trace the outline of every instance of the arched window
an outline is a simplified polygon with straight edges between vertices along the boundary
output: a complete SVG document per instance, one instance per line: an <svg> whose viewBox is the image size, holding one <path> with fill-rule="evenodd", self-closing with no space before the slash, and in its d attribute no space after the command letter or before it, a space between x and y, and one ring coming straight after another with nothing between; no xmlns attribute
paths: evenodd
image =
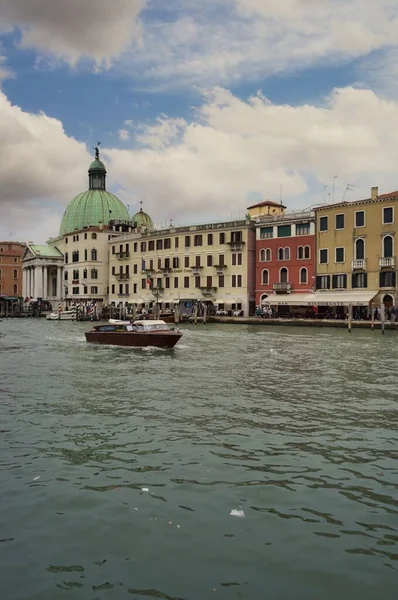
<svg viewBox="0 0 398 600"><path fill-rule="evenodd" d="M13 287L13 291L14 289L13 293L16 294L18 293L18 286L15 284Z"/></svg>
<svg viewBox="0 0 398 600"><path fill-rule="evenodd" d="M301 268L300 271L300 284L307 284L308 282L308 273L306 268Z"/></svg>
<svg viewBox="0 0 398 600"><path fill-rule="evenodd" d="M78 280L79 278L79 270L73 270L73 280Z"/></svg>
<svg viewBox="0 0 398 600"><path fill-rule="evenodd" d="M97 279L98 277L98 273L97 269L91 269L91 278L93 279Z"/></svg>
<svg viewBox="0 0 398 600"><path fill-rule="evenodd" d="M290 249L289 247L285 247L284 250L284 260L290 260Z"/></svg>
<svg viewBox="0 0 398 600"><path fill-rule="evenodd" d="M300 245L297 249L297 258L299 259L303 259L304 257L304 248L301 246Z"/></svg>
<svg viewBox="0 0 398 600"><path fill-rule="evenodd" d="M64 276L64 280L67 281L68 279L68 271L65 271Z"/></svg>
<svg viewBox="0 0 398 600"><path fill-rule="evenodd" d="M365 257L365 244L363 239L357 239L355 242L355 257L357 260L364 259Z"/></svg>
<svg viewBox="0 0 398 600"><path fill-rule="evenodd" d="M91 252L91 260L93 261L97 261L97 251L96 249L92 249Z"/></svg>
<svg viewBox="0 0 398 600"><path fill-rule="evenodd" d="M271 249L267 248L265 252L265 259L267 262L271 261L272 257L272 253Z"/></svg>
<svg viewBox="0 0 398 600"><path fill-rule="evenodd" d="M87 261L88 259L88 252L86 248L84 251L84 261Z"/></svg>
<svg viewBox="0 0 398 600"><path fill-rule="evenodd" d="M309 246L305 246L304 249L304 257L305 259L309 259L310 257L310 248Z"/></svg>
<svg viewBox="0 0 398 600"><path fill-rule="evenodd" d="M261 249L260 252L260 256L259 258L260 262L265 262L265 249Z"/></svg>
<svg viewBox="0 0 398 600"><path fill-rule="evenodd" d="M283 260L284 256L284 249L282 248L278 248L278 260Z"/></svg>
<svg viewBox="0 0 398 600"><path fill-rule="evenodd" d="M262 272L262 285L268 285L269 283L269 273L267 269L264 269Z"/></svg>
<svg viewBox="0 0 398 600"><path fill-rule="evenodd" d="M280 283L288 283L288 269L284 267L280 269Z"/></svg>
<svg viewBox="0 0 398 600"><path fill-rule="evenodd" d="M13 274L13 278L16 279L18 278L18 271L15 269L14 268Z"/></svg>
<svg viewBox="0 0 398 600"><path fill-rule="evenodd" d="M97 234L96 233L92 233L91 236L92 239L97 239Z"/></svg>
<svg viewBox="0 0 398 600"><path fill-rule="evenodd" d="M84 269L83 272L83 279L87 279L87 269Z"/></svg>
<svg viewBox="0 0 398 600"><path fill-rule="evenodd" d="M393 255L393 237L388 235L383 238L383 257L386 258L391 258Z"/></svg>
<svg viewBox="0 0 398 600"><path fill-rule="evenodd" d="M261 305L265 304L269 296L268 294L262 294L260 300Z"/></svg>
<svg viewBox="0 0 398 600"><path fill-rule="evenodd" d="M79 251L73 251L72 256L72 262L79 262Z"/></svg>
<svg viewBox="0 0 398 600"><path fill-rule="evenodd" d="M66 252L64 257L65 261L65 264L69 263L68 262L68 253Z"/></svg>

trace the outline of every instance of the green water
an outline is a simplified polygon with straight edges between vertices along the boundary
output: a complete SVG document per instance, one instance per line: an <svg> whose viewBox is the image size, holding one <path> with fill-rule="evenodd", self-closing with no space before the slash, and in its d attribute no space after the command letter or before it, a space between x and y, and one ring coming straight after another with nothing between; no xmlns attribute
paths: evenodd
<svg viewBox="0 0 398 600"><path fill-rule="evenodd" d="M398 378L398 333L381 332L286 328L209 325L185 326L183 339L174 350L134 349L88 345L83 337L87 324L11 319L0 323L0 583L3 600L113 600L153 598L195 600L219 599L324 600L394 598L398 582L398 437L397 432ZM230 511L243 511L244 517L232 516Z"/></svg>

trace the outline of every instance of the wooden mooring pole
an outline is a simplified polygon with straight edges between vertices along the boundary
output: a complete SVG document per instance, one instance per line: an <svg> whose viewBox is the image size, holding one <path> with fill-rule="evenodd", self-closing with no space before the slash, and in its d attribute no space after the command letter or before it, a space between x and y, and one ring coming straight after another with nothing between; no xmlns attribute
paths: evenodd
<svg viewBox="0 0 398 600"><path fill-rule="evenodd" d="M348 332L351 333L352 327L352 306L353 305L349 304L348 309Z"/></svg>
<svg viewBox="0 0 398 600"><path fill-rule="evenodd" d="M374 304L372 304L371 309L371 330L374 331L375 313L375 308Z"/></svg>
<svg viewBox="0 0 398 600"><path fill-rule="evenodd" d="M383 300L380 305L380 309L381 325L381 329L383 336L385 333L385 306Z"/></svg>

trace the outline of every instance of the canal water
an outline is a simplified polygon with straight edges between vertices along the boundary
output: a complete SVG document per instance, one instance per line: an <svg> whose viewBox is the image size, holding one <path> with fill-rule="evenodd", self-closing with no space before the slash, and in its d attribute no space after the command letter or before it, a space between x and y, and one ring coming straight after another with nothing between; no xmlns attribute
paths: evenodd
<svg viewBox="0 0 398 600"><path fill-rule="evenodd" d="M398 410L398 336L396 332L353 331L263 326L210 325L184 326L184 337L174 350L134 349L88 345L83 338L87 324L31 320L7 320L0 323L0 596L6 600L146 600L150 598L173 600L241 599L300 600L369 600L394 597L398 582Z"/></svg>

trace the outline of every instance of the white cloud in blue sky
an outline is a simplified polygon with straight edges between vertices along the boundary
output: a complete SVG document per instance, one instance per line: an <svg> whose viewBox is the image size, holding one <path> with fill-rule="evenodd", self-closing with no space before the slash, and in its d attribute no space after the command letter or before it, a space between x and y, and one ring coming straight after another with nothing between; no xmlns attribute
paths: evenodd
<svg viewBox="0 0 398 600"><path fill-rule="evenodd" d="M394 0L200 0L67 0L0 0L0 124L2 135L0 150L0 238L12 232L20 238L41 240L57 232L53 230L66 202L87 185L88 148L101 138L108 169L108 185L133 207L141 197L156 220L225 217L232 211L243 211L252 196L279 198L281 183L286 203L292 208L307 206L323 199L323 190L338 173L336 199L340 199L348 182L357 186L351 195L368 196L371 184L387 191L397 188L394 133L398 125L398 89L396 84L398 41L398 3Z"/></svg>

